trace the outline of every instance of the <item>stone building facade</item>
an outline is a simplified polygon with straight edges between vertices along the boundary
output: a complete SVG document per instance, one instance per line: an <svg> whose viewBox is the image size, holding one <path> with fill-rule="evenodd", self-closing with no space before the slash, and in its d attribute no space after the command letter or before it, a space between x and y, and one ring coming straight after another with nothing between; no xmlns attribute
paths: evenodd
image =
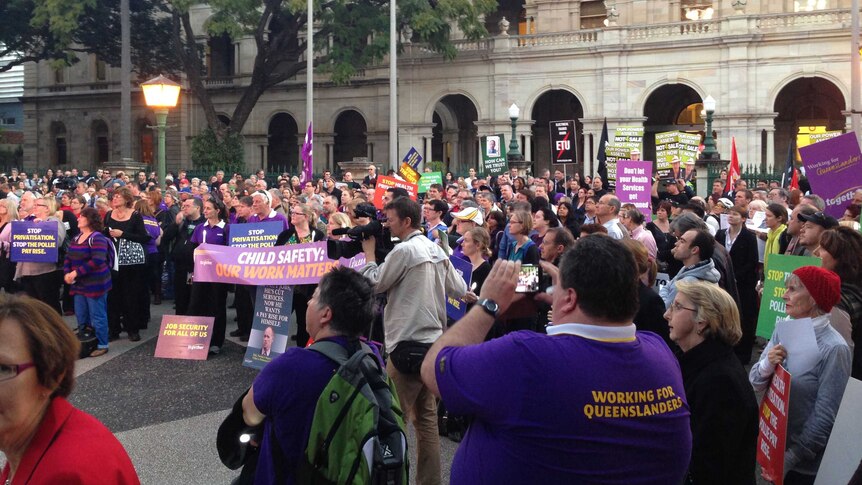
<svg viewBox="0 0 862 485"><path fill-rule="evenodd" d="M714 126L719 151L728 157L731 137L735 137L742 163L770 169L777 159L782 164L791 138L801 126L823 126L831 130L850 130L850 0L711 1L705 0L525 0L502 0L498 12L485 18L491 36L480 41L456 40L458 55L453 62L408 41L409 34L403 31L404 50L398 60L398 152L403 154L415 146L427 161L440 160L458 174L479 164L479 136L512 132L507 109L514 102L522 109L516 132L521 150L535 170L550 167L549 121L575 118L580 163L568 169L594 173L596 150L604 119L612 131L615 126L644 125L644 160L654 155L653 133L671 130L702 131L701 102L708 94L717 100ZM88 166L119 158L119 73L92 57L58 72L45 63L26 65L24 103L25 164L29 167ZM354 157L367 157L382 168L393 164L388 155L388 60L363 70L348 86L334 86L319 78L314 100L315 170L319 172ZM245 161L248 170L296 171L306 124L304 74L264 94L244 127ZM208 46L208 88L219 112L227 121L252 68L254 43L251 39L203 38ZM190 139L205 127L205 119L194 97L184 91L178 108L169 115L168 170L189 166ZM132 158L149 163L153 158L152 116L137 88L133 88ZM209 11L201 7L193 13L198 32L202 32Z"/></svg>

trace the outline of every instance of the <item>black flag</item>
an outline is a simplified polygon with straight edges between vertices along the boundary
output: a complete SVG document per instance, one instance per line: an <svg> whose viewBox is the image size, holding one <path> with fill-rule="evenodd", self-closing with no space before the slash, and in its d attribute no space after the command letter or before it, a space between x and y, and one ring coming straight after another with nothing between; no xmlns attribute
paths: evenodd
<svg viewBox="0 0 862 485"><path fill-rule="evenodd" d="M606 118L605 118L598 148L597 160L599 160L598 173L602 180L602 186L603 190L608 190L609 186L608 177L608 171L606 161L605 149L608 141L608 130Z"/></svg>
<svg viewBox="0 0 862 485"><path fill-rule="evenodd" d="M795 164L796 144L796 135L792 136L787 155L785 168L782 175L781 186L787 188L791 183L794 171Z"/></svg>

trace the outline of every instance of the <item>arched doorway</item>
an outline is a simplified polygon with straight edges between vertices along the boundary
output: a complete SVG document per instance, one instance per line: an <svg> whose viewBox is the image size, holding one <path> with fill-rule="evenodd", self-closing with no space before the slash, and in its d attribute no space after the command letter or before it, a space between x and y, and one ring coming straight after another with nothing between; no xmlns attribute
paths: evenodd
<svg viewBox="0 0 862 485"><path fill-rule="evenodd" d="M110 155L110 149L109 140L110 134L107 124L102 120L94 120L91 125L91 136L92 158L96 163L100 165L109 161Z"/></svg>
<svg viewBox="0 0 862 485"><path fill-rule="evenodd" d="M460 175L466 176L469 168L478 168L478 139L476 123L478 119L478 113L476 107L468 97L458 94L444 96L436 103L432 117L433 124L432 137L431 161L441 161L444 165L444 169Z"/></svg>
<svg viewBox="0 0 862 485"><path fill-rule="evenodd" d="M702 100L699 94L691 87L683 84L668 84L658 88L651 93L645 102L643 115L646 119L644 123L643 151L641 158L645 160L655 161L655 134L669 131L704 132L704 122L700 115L702 108Z"/></svg>
<svg viewBox="0 0 862 485"><path fill-rule="evenodd" d="M68 160L67 145L67 132L64 123L57 121L52 122L50 127L51 151L51 158L53 165L58 166L67 164Z"/></svg>
<svg viewBox="0 0 862 485"><path fill-rule="evenodd" d="M268 129L267 172L278 172L299 173L298 158L299 160L298 127L296 122L292 116L286 113L277 113L270 121Z"/></svg>
<svg viewBox="0 0 862 485"><path fill-rule="evenodd" d="M580 120L583 116L583 106L576 96L568 91L556 89L545 92L535 101L531 114L533 119L531 147L532 158L535 174L541 174L544 169L550 169L553 173L549 126L550 121L575 120L575 126L579 166L575 169L583 173L584 151L584 145L583 126ZM524 152L523 146L519 141L522 153Z"/></svg>
<svg viewBox="0 0 862 485"><path fill-rule="evenodd" d="M340 162L352 161L354 157L368 157L367 134L367 125L363 116L358 112L354 110L348 110L341 113L336 120L334 130L335 131L333 152L334 158L333 162L336 164Z"/></svg>
<svg viewBox="0 0 862 485"><path fill-rule="evenodd" d="M791 141L799 131L799 127L824 127L826 131L844 130L846 122L845 116L841 113L846 107L846 102L843 95L837 86L828 80L817 77L807 77L794 80L782 88L776 98L774 105L774 110L777 114L775 120L774 155L779 171L782 167Z"/></svg>

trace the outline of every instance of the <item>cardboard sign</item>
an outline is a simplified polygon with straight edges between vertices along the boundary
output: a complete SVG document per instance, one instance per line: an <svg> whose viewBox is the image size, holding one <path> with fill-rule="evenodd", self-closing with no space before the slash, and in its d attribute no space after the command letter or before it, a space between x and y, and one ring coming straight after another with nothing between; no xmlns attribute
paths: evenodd
<svg viewBox="0 0 862 485"><path fill-rule="evenodd" d="M862 381L850 377L847 384L818 472L815 485L849 484L852 477L857 473L862 462L862 449L859 445L859 438L862 434Z"/></svg>
<svg viewBox="0 0 862 485"><path fill-rule="evenodd" d="M661 180L671 180L675 178L672 175L672 166L671 162L674 157L679 157L678 131L657 133L655 136L656 162L656 173Z"/></svg>
<svg viewBox="0 0 862 485"><path fill-rule="evenodd" d="M214 324L214 317L171 315L164 315L160 327L155 353L155 357L192 360L207 360Z"/></svg>
<svg viewBox="0 0 862 485"><path fill-rule="evenodd" d="M764 396L761 406L757 444L757 462L761 465L764 478L776 485L783 485L783 475L785 447L787 430L791 376L780 364L776 369L769 387Z"/></svg>
<svg viewBox="0 0 862 485"><path fill-rule="evenodd" d="M468 288L470 288L472 273L472 263L456 256L450 256L450 260L457 273L463 278ZM447 306L446 304L447 316L451 319L457 321L466 314L466 302L462 299L455 299L447 296Z"/></svg>
<svg viewBox="0 0 862 485"><path fill-rule="evenodd" d="M412 166L403 161L399 169L398 174L406 181L413 184L417 184L420 178L420 174Z"/></svg>
<svg viewBox="0 0 862 485"><path fill-rule="evenodd" d="M285 352L289 339L289 324L292 311L293 291L293 286L281 285L276 286L269 285L257 287L252 327L246 352L243 361L244 366L252 368L261 369L276 357Z"/></svg>
<svg viewBox="0 0 862 485"><path fill-rule="evenodd" d="M766 339L771 339L777 321L786 319L785 304L782 298L786 290L785 282L792 272L801 266L820 266L822 261L818 258L775 254L770 254L764 269L764 284L756 334Z"/></svg>
<svg viewBox="0 0 862 485"><path fill-rule="evenodd" d="M363 254L359 254L349 259L332 260L328 258L325 241L274 247L244 248L207 244L201 244L194 252L194 281L249 285L280 285L313 284L318 283L321 277L335 267L342 266L357 268L365 266L365 258Z"/></svg>
<svg viewBox="0 0 862 485"><path fill-rule="evenodd" d="M406 181L403 181L393 177L379 175L377 178L377 184L375 188L374 203L375 207L379 210L382 210L384 205L383 196L387 189L391 187L400 187L406 189L411 199L415 201L417 200L417 185Z"/></svg>
<svg viewBox="0 0 862 485"><path fill-rule="evenodd" d="M607 172L607 181L610 190L615 190L616 184L617 162L620 160L630 160L630 148L629 148L608 143L605 148Z"/></svg>
<svg viewBox="0 0 862 485"><path fill-rule="evenodd" d="M484 136L481 138L482 158L485 170L489 175L499 175L508 171L508 165L506 152L505 137L503 134L498 134L494 135Z"/></svg>
<svg viewBox="0 0 862 485"><path fill-rule="evenodd" d="M651 216L651 176L652 162L646 161L640 161L622 160L617 162L617 168L616 193L621 203L631 203L642 212L648 220Z"/></svg>
<svg viewBox="0 0 862 485"><path fill-rule="evenodd" d="M11 246L10 259L14 262L31 262L56 263L58 259L59 229L56 221L33 222L29 221L13 221L11 228Z"/></svg>
<svg viewBox="0 0 862 485"><path fill-rule="evenodd" d="M553 164L577 163L577 143L574 120L566 120L562 121L550 121L550 136L552 159Z"/></svg>
<svg viewBox="0 0 862 485"><path fill-rule="evenodd" d="M843 135L825 140L799 149L810 185L813 192L823 197L826 204L825 212L838 220L842 217L847 206L852 201L855 191L862 188L862 154L855 134L851 132Z"/></svg>
<svg viewBox="0 0 862 485"><path fill-rule="evenodd" d="M411 147L411 148L405 156L401 163L405 163L415 170L417 170L419 165L423 159L421 155L418 152L415 147Z"/></svg>
<svg viewBox="0 0 862 485"><path fill-rule="evenodd" d="M426 172L422 173L420 179L418 183L418 193L422 194L427 193L431 185L436 183L442 185L442 172Z"/></svg>
<svg viewBox="0 0 862 485"><path fill-rule="evenodd" d="M245 248L268 247L274 246L279 234L283 231L284 227L283 223L278 221L270 221L266 222L230 224L229 246Z"/></svg>

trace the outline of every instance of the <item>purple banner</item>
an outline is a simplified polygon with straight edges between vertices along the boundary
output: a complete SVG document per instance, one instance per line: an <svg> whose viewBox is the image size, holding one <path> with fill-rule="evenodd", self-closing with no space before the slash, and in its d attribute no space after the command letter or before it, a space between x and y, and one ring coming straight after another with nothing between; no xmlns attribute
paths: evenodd
<svg viewBox="0 0 862 485"><path fill-rule="evenodd" d="M214 322L214 317L168 315L164 315L161 324L155 351L155 357L166 358L196 360L207 360L210 342L212 337Z"/></svg>
<svg viewBox="0 0 862 485"><path fill-rule="evenodd" d="M799 149L810 185L812 192L822 197L826 203L825 213L838 219L842 217L847 205L852 201L855 190L862 189L862 154L855 134L851 132L807 146Z"/></svg>
<svg viewBox="0 0 862 485"><path fill-rule="evenodd" d="M249 285L289 285L318 283L322 276L336 266L346 266L352 268L359 268L365 265L365 257L361 254L349 259L332 260L327 257L326 241L312 243L262 248L240 248L218 245L202 244L194 251L194 281Z"/></svg>
<svg viewBox="0 0 862 485"><path fill-rule="evenodd" d="M456 256L451 256L450 259L457 273L462 276L468 288L470 287L472 274L472 263ZM448 317L453 320L458 320L464 316L466 312L466 302L462 299L455 299L447 296L447 303L446 308Z"/></svg>
<svg viewBox="0 0 862 485"><path fill-rule="evenodd" d="M616 183L616 194L622 204L631 203L635 205L645 216L649 220L651 216L651 189L652 161L617 160Z"/></svg>
<svg viewBox="0 0 862 485"><path fill-rule="evenodd" d="M58 223L54 221L37 222L23 221L13 221L11 231L11 250L10 257L13 262L28 262L57 263L58 257Z"/></svg>

